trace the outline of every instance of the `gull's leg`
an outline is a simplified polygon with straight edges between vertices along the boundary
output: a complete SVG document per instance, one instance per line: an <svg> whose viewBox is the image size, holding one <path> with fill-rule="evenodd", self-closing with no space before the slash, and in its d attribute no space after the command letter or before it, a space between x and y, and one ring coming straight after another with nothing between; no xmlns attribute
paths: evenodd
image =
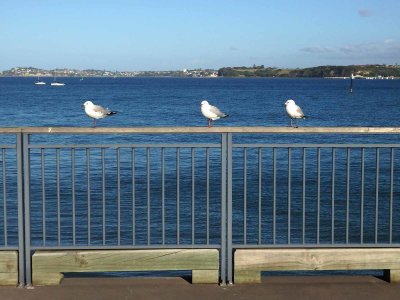
<svg viewBox="0 0 400 300"><path fill-rule="evenodd" d="M96 119L93 118L94 123L93 121L93 126L95 129L96 125Z"/></svg>
<svg viewBox="0 0 400 300"><path fill-rule="evenodd" d="M296 128L298 128L298 120L297 117L295 121L296 123L295 129Z"/></svg>
<svg viewBox="0 0 400 300"><path fill-rule="evenodd" d="M293 127L292 122L292 118L290 118L290 127Z"/></svg>
<svg viewBox="0 0 400 300"><path fill-rule="evenodd" d="M211 119L208 119L208 126L210 129L211 125Z"/></svg>

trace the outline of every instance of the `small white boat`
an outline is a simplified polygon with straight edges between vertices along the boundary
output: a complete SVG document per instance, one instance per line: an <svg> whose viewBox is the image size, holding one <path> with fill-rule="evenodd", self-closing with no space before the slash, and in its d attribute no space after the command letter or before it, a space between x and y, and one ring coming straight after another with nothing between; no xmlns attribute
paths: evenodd
<svg viewBox="0 0 400 300"><path fill-rule="evenodd" d="M37 85L46 85L46 82L40 80L38 76L38 80L34 83Z"/></svg>
<svg viewBox="0 0 400 300"><path fill-rule="evenodd" d="M54 77L54 80L51 84L51 86L63 86L66 84L61 82L60 82L56 80L56 77Z"/></svg>
<svg viewBox="0 0 400 300"><path fill-rule="evenodd" d="M66 83L57 82L53 82L52 81L51 86L64 86L65 84Z"/></svg>

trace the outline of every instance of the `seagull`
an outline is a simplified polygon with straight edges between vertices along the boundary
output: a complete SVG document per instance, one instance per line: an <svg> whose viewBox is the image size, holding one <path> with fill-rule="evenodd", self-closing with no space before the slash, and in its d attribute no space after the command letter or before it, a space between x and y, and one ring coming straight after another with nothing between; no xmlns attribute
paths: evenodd
<svg viewBox="0 0 400 300"><path fill-rule="evenodd" d="M208 101L204 100L201 103L201 111L204 117L206 117L208 120L208 127L211 127L212 123L212 121L219 120L217 119L228 117L228 115L222 112L216 107L209 104Z"/></svg>
<svg viewBox="0 0 400 300"><path fill-rule="evenodd" d="M89 117L93 118L94 124L93 122L93 127L96 127L96 119L100 119L108 116L113 115L117 113L116 111L111 111L108 109L103 108L102 106L96 105L91 101L87 100L83 105L85 112Z"/></svg>
<svg viewBox="0 0 400 300"><path fill-rule="evenodd" d="M298 126L297 119L302 119L307 118L304 114L301 108L297 105L296 104L294 100L290 99L285 102L286 110L287 113L290 118L290 126L293 127L292 122L293 119L296 119L296 124L295 128L299 127Z"/></svg>

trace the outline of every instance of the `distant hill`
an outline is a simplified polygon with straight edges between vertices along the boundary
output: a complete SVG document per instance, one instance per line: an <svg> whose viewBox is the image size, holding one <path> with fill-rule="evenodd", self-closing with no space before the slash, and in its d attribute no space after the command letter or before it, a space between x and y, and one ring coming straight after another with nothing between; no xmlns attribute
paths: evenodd
<svg viewBox="0 0 400 300"><path fill-rule="evenodd" d="M360 65L338 66L321 66L306 68L300 68L292 69L265 67L263 65L259 66L255 66L249 67L225 67L218 70L218 76L229 77L315 77L319 78L328 77L348 77L352 74L364 77L376 77L380 76L385 77L400 77L400 66L396 65Z"/></svg>

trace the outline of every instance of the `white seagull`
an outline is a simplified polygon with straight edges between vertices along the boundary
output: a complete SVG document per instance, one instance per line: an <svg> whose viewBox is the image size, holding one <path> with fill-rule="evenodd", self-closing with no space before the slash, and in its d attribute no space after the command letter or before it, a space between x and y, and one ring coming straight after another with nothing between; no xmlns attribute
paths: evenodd
<svg viewBox="0 0 400 300"><path fill-rule="evenodd" d="M290 118L290 126L293 127L292 122L293 119L296 119L296 129L298 126L297 119L302 119L307 118L304 114L301 108L297 105L296 104L294 100L290 99L285 102L286 110L287 113Z"/></svg>
<svg viewBox="0 0 400 300"><path fill-rule="evenodd" d="M100 119L108 116L113 115L117 113L116 111L112 111L108 109L101 107L103 106L96 105L91 101L86 101L83 105L85 112L89 117L93 118L94 124L93 122L93 127L96 127L96 119Z"/></svg>
<svg viewBox="0 0 400 300"><path fill-rule="evenodd" d="M216 107L209 104L208 101L204 100L201 103L201 111L204 117L206 117L208 120L208 127L211 127L212 123L212 121L219 120L217 119L228 117L228 115L222 112Z"/></svg>

